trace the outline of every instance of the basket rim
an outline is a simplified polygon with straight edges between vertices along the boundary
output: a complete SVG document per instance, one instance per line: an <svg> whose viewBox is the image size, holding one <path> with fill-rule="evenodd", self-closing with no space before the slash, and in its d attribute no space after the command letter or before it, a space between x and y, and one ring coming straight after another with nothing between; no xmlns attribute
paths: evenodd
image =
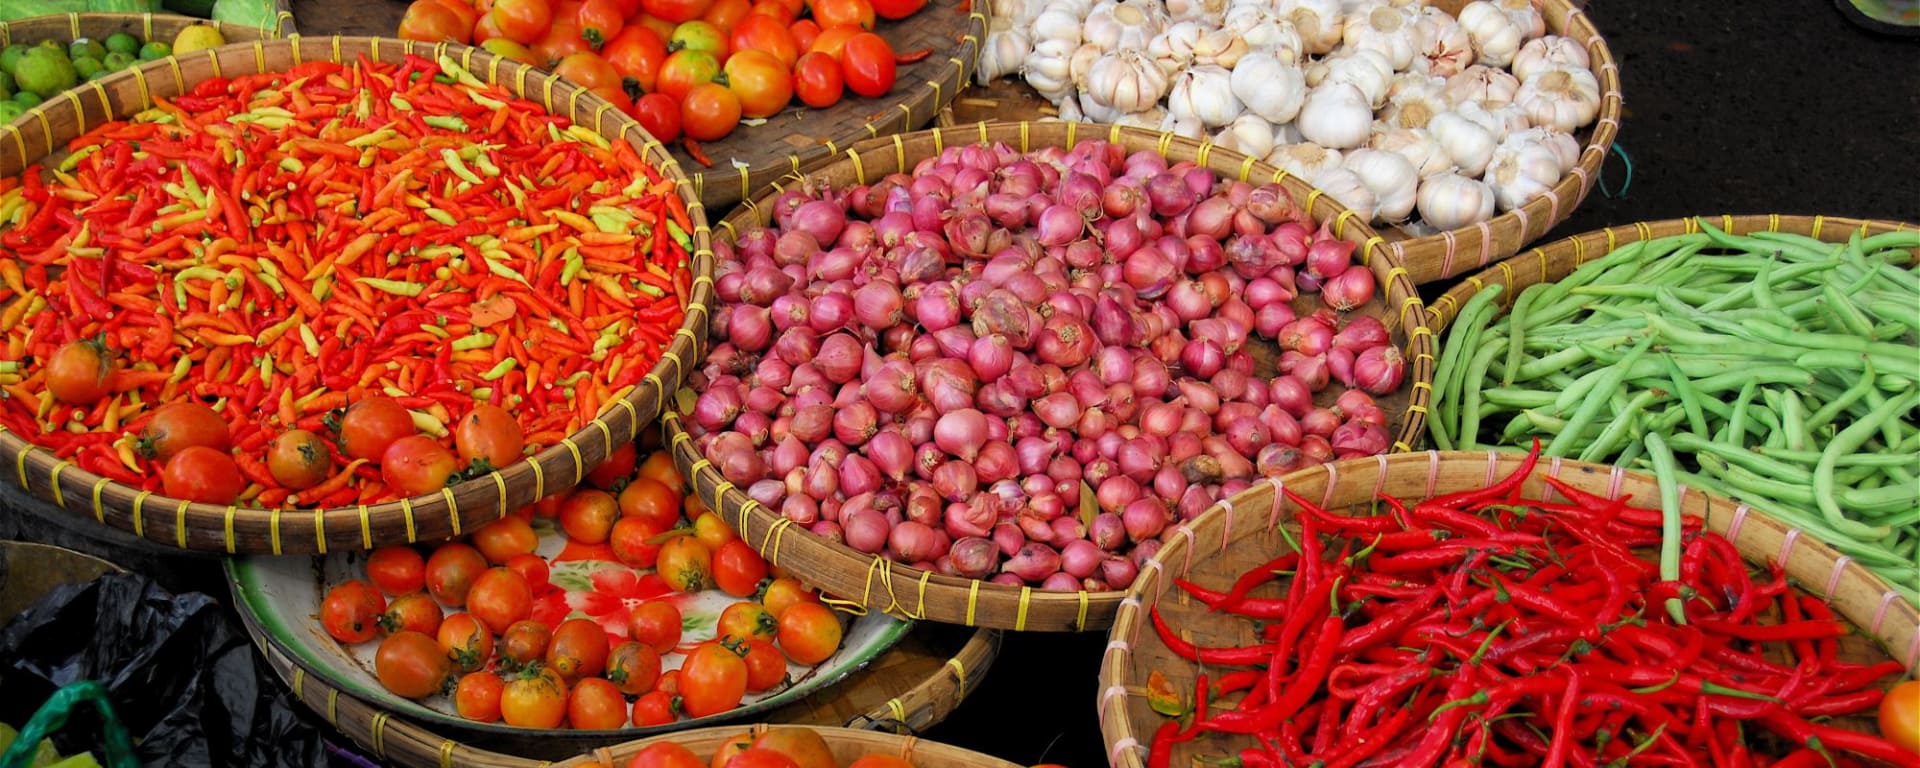
<svg viewBox="0 0 1920 768"><path fill-rule="evenodd" d="M223 32L227 30L247 30L263 35L268 39L280 39L298 35L288 0L275 0L274 27L259 27L176 13L93 11L46 14L19 18L0 22L0 46L11 44L13 29L24 26L29 28L58 23L57 19L66 19L72 37L82 37L81 24L85 22L102 22L123 23L139 19L145 33L143 37L151 38L155 19L183 26L204 25L213 26Z"/></svg>
<svg viewBox="0 0 1920 768"><path fill-rule="evenodd" d="M1284 518L1290 519L1297 505L1279 493L1283 488L1322 485L1326 494L1320 505L1333 510L1342 479L1371 477L1377 494L1396 470L1406 477L1426 476L1426 498L1454 488L1437 483L1443 466L1472 467L1475 481L1509 475L1523 463L1528 452L1514 448L1480 451L1424 451L1345 460L1305 469L1253 486L1228 503L1216 504L1194 520L1190 529L1220 530L1220 550L1203 549L1195 534L1172 539L1147 562L1120 607L1102 655L1097 716L1112 765L1139 768L1146 745L1134 728L1125 699L1139 691L1137 684L1130 688L1134 648L1142 639L1143 615L1173 589L1171 579L1192 569L1199 548L1199 561L1219 556L1233 542L1273 529ZM1780 560L1802 589L1831 603L1843 583L1864 584L1880 593L1875 612L1865 622L1846 606L1836 606L1841 618L1866 631L1912 674L1920 671L1920 608L1900 597L1883 579L1816 538L1743 504L1703 491L1691 490L1683 483L1678 490L1683 514L1698 514L1705 530L1717 531L1733 542L1747 560ZM1610 499L1621 498L1622 484L1631 481L1653 489L1654 477L1620 467L1552 458L1538 462L1526 482L1549 477L1574 484L1592 483ZM1258 493L1271 494L1265 526L1245 526L1236 538L1235 505L1247 506ZM1753 551L1741 546L1743 530L1779 534L1780 543L1776 552ZM1906 647L1898 647L1885 632L1897 637L1904 627ZM1242 513L1240 521L1257 520L1262 515ZM1818 574L1816 560L1827 563L1827 573ZM1824 595L1813 591L1811 585L1824 585Z"/></svg>
<svg viewBox="0 0 1920 768"><path fill-rule="evenodd" d="M878 731L826 726L784 726L780 724L757 723L750 725L693 729L665 736L648 738L613 747L601 748L568 760L554 764L553 768L613 768L621 764L614 755L626 756L628 752L663 741L704 743L710 740L717 742L744 733L760 734L772 728L787 727L804 727L813 729L830 742L841 740L877 742L890 746L898 746L901 757L910 758L917 751L930 751L952 760L964 759L981 768L1021 768L1017 764L994 756L939 742L923 740L916 736L904 736Z"/></svg>
<svg viewBox="0 0 1920 768"><path fill-rule="evenodd" d="M86 471L12 431L0 428L0 457L13 465L13 477L27 490L71 511L80 498L90 499L94 520L178 548L273 554L320 553L447 537L500 517L561 487L569 468L575 485L587 472L652 421L685 376L684 359L699 359L713 294L711 232L703 207L678 163L636 121L584 89L546 73L471 46L376 37L294 37L226 45L188 55L187 61L209 60L214 69L268 71L267 53L289 51L293 67L307 59L351 62L359 54L378 64L383 56L416 55L448 60L490 83L497 84L585 127L590 113L594 133L610 141L626 140L675 186L692 222L691 292L682 324L671 336L671 346L638 385L612 400L569 437L513 464L433 493L381 504L317 509L276 509L188 502L141 490ZM24 170L56 149L47 115L51 109L70 110L79 117L78 133L85 134L88 108L79 94L89 91L98 98L99 113L111 116L151 106L151 94L170 95L187 90L180 57L166 57L97 81L90 81L0 127L0 151L13 147ZM130 81L138 86L137 104L117 104L108 87ZM25 135L37 122L46 141L47 152L30 153ZM268 544L240 546L241 537L264 538Z"/></svg>
<svg viewBox="0 0 1920 768"><path fill-rule="evenodd" d="M1051 592L938 574L856 551L801 532L800 550L835 561L831 570L846 577L847 590L822 583L840 593L833 599L841 609L858 613L874 608L910 618L1027 631L1034 608L1065 617L1034 628L1046 631L1083 631L1104 628L1125 592ZM790 180L803 183L812 174L836 168L852 168L858 179L869 178L868 160L878 158L904 170L920 155L918 146L910 155L906 143L930 139L935 153L952 144L1004 141L1024 152L1040 146L1074 146L1082 141L1105 140L1136 149L1151 147L1167 156L1176 149L1224 177L1273 182L1308 191L1301 207L1336 236L1355 242L1376 242L1381 238L1353 213L1296 177L1243 154L1165 133L1121 126L1078 123L979 123L875 139L853 147L842 160ZM740 488L722 478L709 460L698 454L681 423L680 407L671 407L661 415L675 459L698 494L750 543L771 562L778 562L782 540L791 523L746 496ZM1412 381L1430 379L1434 339L1424 324L1423 304L1396 258L1384 252L1366 264L1387 285L1385 302L1389 316L1396 301L1401 304L1395 328L1409 347ZM1409 385L1410 397L1393 450L1409 450L1422 432L1427 387ZM779 183L769 195L745 205L719 224L735 239L748 224L763 222L770 198L787 189ZM980 616L982 606L1003 608L1014 616L1009 620ZM942 600L960 601L964 595L965 609L937 605ZM903 600L900 591L917 596Z"/></svg>

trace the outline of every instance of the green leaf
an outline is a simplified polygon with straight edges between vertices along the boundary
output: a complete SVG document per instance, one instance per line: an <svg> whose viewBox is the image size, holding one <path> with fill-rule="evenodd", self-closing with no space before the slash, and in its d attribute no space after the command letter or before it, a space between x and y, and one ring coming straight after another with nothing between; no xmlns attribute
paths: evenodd
<svg viewBox="0 0 1920 768"><path fill-rule="evenodd" d="M1147 684L1147 698L1150 706L1155 712L1171 717L1180 717L1186 715L1188 710L1179 693L1159 670L1154 670L1149 673Z"/></svg>

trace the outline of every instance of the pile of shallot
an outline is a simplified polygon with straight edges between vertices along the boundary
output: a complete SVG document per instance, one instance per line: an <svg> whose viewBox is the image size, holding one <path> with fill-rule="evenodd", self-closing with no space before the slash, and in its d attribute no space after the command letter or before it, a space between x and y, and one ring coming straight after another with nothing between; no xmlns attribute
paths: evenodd
<svg viewBox="0 0 1920 768"><path fill-rule="evenodd" d="M772 201L773 226L744 231L736 244L718 243L714 348L692 382L701 392L686 422L698 448L724 477L770 510L852 549L951 575L1059 590L1124 589L1167 530L1258 479L1331 459L1377 454L1388 449L1387 416L1372 398L1400 388L1406 363L1378 319L1345 313L1374 299L1375 276L1350 260L1354 245L1316 227L1282 187L1220 181L1204 168L1098 141L1022 154L1004 145L957 146L870 186L786 191ZM1257 335L1278 343L1277 376L1258 377L1247 343Z"/></svg>

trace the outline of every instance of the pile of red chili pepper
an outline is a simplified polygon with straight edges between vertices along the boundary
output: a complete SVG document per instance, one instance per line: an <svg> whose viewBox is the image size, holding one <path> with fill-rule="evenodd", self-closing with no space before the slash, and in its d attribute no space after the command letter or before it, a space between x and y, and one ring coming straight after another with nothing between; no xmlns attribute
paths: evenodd
<svg viewBox="0 0 1920 768"><path fill-rule="evenodd" d="M1350 517L1330 513L1291 493L1301 530L1297 549L1247 572L1225 592L1178 580L1180 587L1210 608L1260 622L1262 642L1249 647L1198 647L1178 636L1156 610L1150 616L1160 638L1173 652L1208 667L1240 667L1200 678L1187 703L1161 679L1149 683L1157 711L1187 713L1162 725L1151 744L1150 766L1170 766L1175 745L1214 732L1258 743L1215 764L1247 766L1619 766L1626 765L1799 766L1862 765L1861 757L1910 766L1915 758L1878 737L1824 723L1825 718L1873 711L1883 695L1882 678L1901 673L1901 664L1857 664L1840 659L1838 640L1849 631L1824 602L1792 587L1777 564L1756 576L1729 541L1688 518L1680 581L1659 581L1656 568L1631 550L1660 543L1661 512L1595 496L1549 478L1566 502L1522 498L1521 482L1535 466L1531 455L1518 472L1491 486L1407 504L1382 496L1383 513ZM1291 575L1285 598L1250 597L1251 590L1283 573ZM1686 623L1675 623L1662 607L1669 596L1685 600Z"/></svg>
<svg viewBox="0 0 1920 768"><path fill-rule="evenodd" d="M279 485L262 462L270 440L292 428L326 434L341 408L370 396L395 398L424 433L451 446L450 429L478 402L511 411L531 451L556 443L643 379L681 322L689 286L689 215L669 180L633 150L468 74L451 61L407 56L402 62L308 62L281 73L210 79L125 121L106 123L69 143L64 159L0 183L0 423L85 469L147 490L159 490L159 470L134 439L159 405L184 398L209 404L228 421L233 454L249 485L236 499L258 506L330 506L397 498L374 467L333 458L334 476L302 497ZM46 363L53 352L78 339L99 341L111 375L98 402L64 402L47 386Z"/></svg>

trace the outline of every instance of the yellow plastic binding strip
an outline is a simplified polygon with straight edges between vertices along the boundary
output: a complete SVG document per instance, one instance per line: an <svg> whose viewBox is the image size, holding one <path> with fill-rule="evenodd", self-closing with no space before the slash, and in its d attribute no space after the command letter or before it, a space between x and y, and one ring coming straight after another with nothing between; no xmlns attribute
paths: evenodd
<svg viewBox="0 0 1920 768"><path fill-rule="evenodd" d="M236 544L234 538L234 519L238 509L237 505L231 505L226 508L223 519L223 532L226 551L230 554L236 554Z"/></svg>
<svg viewBox="0 0 1920 768"><path fill-rule="evenodd" d="M370 514L368 506L364 504L359 504L358 509L363 549L372 549L372 542L370 522Z"/></svg>
<svg viewBox="0 0 1920 768"><path fill-rule="evenodd" d="M970 627L975 625L975 619L978 593L980 585L980 581L976 579L970 580L965 620L965 625Z"/></svg>
<svg viewBox="0 0 1920 768"><path fill-rule="evenodd" d="M317 554L327 554L327 542L325 526L325 515L323 511L315 509L312 513Z"/></svg>
<svg viewBox="0 0 1920 768"><path fill-rule="evenodd" d="M535 476L535 489L534 500L538 501L545 498L544 479L544 469L542 464L537 457L528 462Z"/></svg>
<svg viewBox="0 0 1920 768"><path fill-rule="evenodd" d="M97 522L104 524L104 510L102 498L102 492L105 486L111 482L106 478L99 478L92 487L91 494L91 499Z"/></svg>
<svg viewBox="0 0 1920 768"><path fill-rule="evenodd" d="M1086 627L1086 621L1089 604L1089 599L1088 592L1084 590L1077 591L1078 599L1078 611L1074 627L1076 631L1084 631Z"/></svg>
<svg viewBox="0 0 1920 768"><path fill-rule="evenodd" d="M417 540L417 536L411 498L403 498L400 502L406 529L406 539L409 543L413 543ZM453 534L458 535L457 526Z"/></svg>
<svg viewBox="0 0 1920 768"><path fill-rule="evenodd" d="M452 754L455 747L456 743L451 740L443 740L439 750L439 766L442 768L451 768L452 764Z"/></svg>
<svg viewBox="0 0 1920 768"><path fill-rule="evenodd" d="M133 502L133 530L136 536L144 537L144 512L143 507L145 499L152 495L151 491L142 490L136 496Z"/></svg>
<svg viewBox="0 0 1920 768"><path fill-rule="evenodd" d="M70 460L61 460L55 464L52 469L50 479L53 497L57 507L65 509L64 495L60 483L60 476L63 470L72 465Z"/></svg>
<svg viewBox="0 0 1920 768"><path fill-rule="evenodd" d="M958 690L956 693L956 700L967 690L967 674L963 664L957 657L947 659L945 666L953 668L957 680Z"/></svg>
<svg viewBox="0 0 1920 768"><path fill-rule="evenodd" d="M186 500L181 500L176 509L175 520L176 542L179 548L184 549L188 548L188 534L186 522L187 513L191 502Z"/></svg>
<svg viewBox="0 0 1920 768"><path fill-rule="evenodd" d="M277 507L270 511L270 553L277 556L282 554L282 546L280 534L280 521L282 510Z"/></svg>
<svg viewBox="0 0 1920 768"><path fill-rule="evenodd" d="M1015 631L1025 631L1025 624L1032 591L1031 586L1022 586L1017 609Z"/></svg>

